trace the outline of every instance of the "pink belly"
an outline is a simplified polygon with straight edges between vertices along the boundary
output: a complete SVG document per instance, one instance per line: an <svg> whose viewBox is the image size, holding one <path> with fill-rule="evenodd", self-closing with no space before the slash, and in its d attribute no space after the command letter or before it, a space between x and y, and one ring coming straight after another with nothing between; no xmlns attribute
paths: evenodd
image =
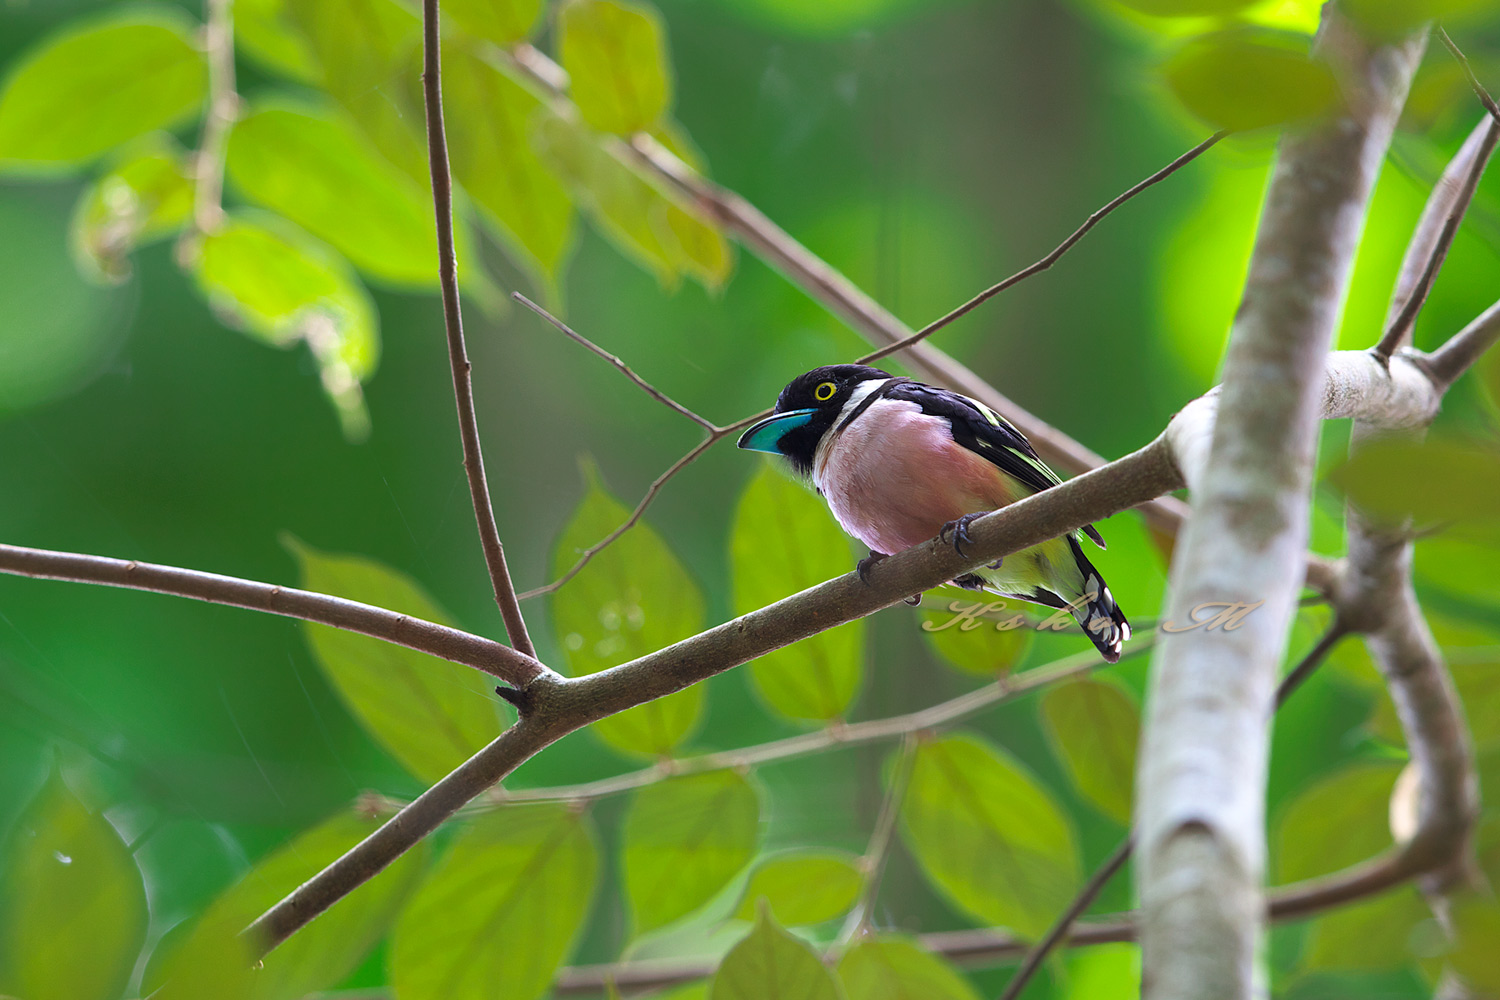
<svg viewBox="0 0 1500 1000"><path fill-rule="evenodd" d="M947 420L925 414L913 403L881 401L843 432L826 451L819 454L813 477L842 527L876 552L893 553L934 537L944 524L969 513L996 509L1014 500L998 467L953 440Z"/></svg>

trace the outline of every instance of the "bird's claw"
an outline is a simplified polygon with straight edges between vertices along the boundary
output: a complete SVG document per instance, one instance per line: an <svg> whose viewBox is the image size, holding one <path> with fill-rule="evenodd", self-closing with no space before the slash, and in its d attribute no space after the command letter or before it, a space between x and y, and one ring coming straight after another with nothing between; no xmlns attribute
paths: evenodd
<svg viewBox="0 0 1500 1000"><path fill-rule="evenodd" d="M908 605L913 607L917 606L921 603L922 595L919 593L903 599L903 602Z"/></svg>
<svg viewBox="0 0 1500 1000"><path fill-rule="evenodd" d="M856 567L856 572L862 583L869 585L870 582L868 576L870 569L877 563L887 558L886 554L871 550L869 556L858 561Z"/></svg>
<svg viewBox="0 0 1500 1000"><path fill-rule="evenodd" d="M964 550L963 545L972 541L967 528L975 519L984 516L988 511L967 514L955 520L944 524L939 534L940 541L948 541L951 534L954 549L962 557L967 558L967 554Z"/></svg>

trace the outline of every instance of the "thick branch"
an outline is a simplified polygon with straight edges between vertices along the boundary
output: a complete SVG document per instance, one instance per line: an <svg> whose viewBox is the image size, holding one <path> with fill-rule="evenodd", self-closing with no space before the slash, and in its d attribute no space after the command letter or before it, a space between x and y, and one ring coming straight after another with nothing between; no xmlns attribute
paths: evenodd
<svg viewBox="0 0 1500 1000"><path fill-rule="evenodd" d="M0 573L149 591L301 619L363 634L479 669L520 688L551 671L535 659L489 639L393 611L334 596L199 571L105 557L0 544Z"/></svg>
<svg viewBox="0 0 1500 1000"><path fill-rule="evenodd" d="M1320 43L1321 52L1353 53L1353 111L1307 133L1286 136L1272 177L1241 308L1231 336L1215 426L1190 521L1175 551L1169 617L1190 620L1196 607L1230 601L1257 607L1235 631L1199 629L1165 637L1155 653L1140 767L1137 831L1146 992L1152 998L1249 998L1254 994L1255 962L1263 919L1264 791L1275 670L1285 649L1306 543L1310 485L1322 370L1342 304L1369 196L1422 47L1416 43L1366 52L1337 13L1328 13Z"/></svg>
<svg viewBox="0 0 1500 1000"><path fill-rule="evenodd" d="M439 259L439 274L449 355L466 472L482 548L494 592L512 646L529 657L535 654L515 592L495 520L485 474L474 403L470 366L463 333L452 218L452 185L441 98L439 0L423 0L424 69L422 77Z"/></svg>

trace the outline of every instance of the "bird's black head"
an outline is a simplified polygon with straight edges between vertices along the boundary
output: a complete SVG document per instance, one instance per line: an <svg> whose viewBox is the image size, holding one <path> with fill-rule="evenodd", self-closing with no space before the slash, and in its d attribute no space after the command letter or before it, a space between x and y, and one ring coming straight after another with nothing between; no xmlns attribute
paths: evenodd
<svg viewBox="0 0 1500 1000"><path fill-rule="evenodd" d="M816 368L792 380L781 392L772 415L749 428L738 441L739 448L769 452L786 457L801 476L810 476L818 443L833 426L853 392L863 383L888 379L889 373L869 366L844 364Z"/></svg>

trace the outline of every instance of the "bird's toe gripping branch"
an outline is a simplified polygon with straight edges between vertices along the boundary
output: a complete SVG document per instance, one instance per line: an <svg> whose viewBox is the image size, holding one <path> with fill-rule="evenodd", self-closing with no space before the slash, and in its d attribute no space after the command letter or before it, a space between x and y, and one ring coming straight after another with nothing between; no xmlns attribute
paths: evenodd
<svg viewBox="0 0 1500 1000"><path fill-rule="evenodd" d="M962 546L972 541L968 531L969 525L975 520L985 515L989 511L982 511L967 514L955 520L944 524L939 533L939 539L945 542L951 540L955 551L962 557L967 558L967 554Z"/></svg>
<svg viewBox="0 0 1500 1000"><path fill-rule="evenodd" d="M873 566L887 558L887 554L871 550L868 556L858 561L856 565L856 573L863 584L870 585L868 573ZM921 595L920 593L904 599L905 603L912 606L920 605Z"/></svg>

